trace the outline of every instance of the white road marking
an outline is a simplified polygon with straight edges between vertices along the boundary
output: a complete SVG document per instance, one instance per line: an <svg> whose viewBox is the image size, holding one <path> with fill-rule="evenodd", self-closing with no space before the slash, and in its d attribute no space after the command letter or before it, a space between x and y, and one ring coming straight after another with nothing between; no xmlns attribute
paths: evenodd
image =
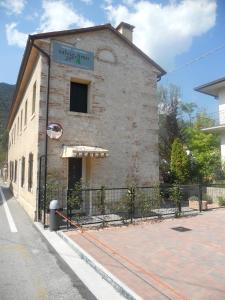
<svg viewBox="0 0 225 300"><path fill-rule="evenodd" d="M6 200L3 192L0 186L0 193L2 198L3 204L3 206L5 210L6 215L9 225L11 232L18 232L17 228L14 222L13 218L11 214Z"/></svg>

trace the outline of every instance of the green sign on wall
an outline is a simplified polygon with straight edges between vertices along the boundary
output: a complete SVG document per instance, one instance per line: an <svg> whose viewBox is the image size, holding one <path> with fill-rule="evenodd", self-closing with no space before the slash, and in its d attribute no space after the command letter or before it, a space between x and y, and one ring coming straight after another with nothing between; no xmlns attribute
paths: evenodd
<svg viewBox="0 0 225 300"><path fill-rule="evenodd" d="M65 64L84 69L94 70L94 56L93 52L90 52L75 48L75 47L68 46L64 44L57 42L53 42L53 60L58 63Z"/></svg>

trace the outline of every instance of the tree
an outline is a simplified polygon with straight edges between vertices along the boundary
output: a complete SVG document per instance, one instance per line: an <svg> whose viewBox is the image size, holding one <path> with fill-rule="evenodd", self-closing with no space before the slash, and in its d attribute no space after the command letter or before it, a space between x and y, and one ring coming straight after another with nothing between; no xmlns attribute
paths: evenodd
<svg viewBox="0 0 225 300"><path fill-rule="evenodd" d="M172 145L171 158L171 165L170 163L171 170L175 178L175 181L180 184L184 184L188 182L190 178L190 160L184 149L183 145L180 139L176 138L178 139L175 139Z"/></svg>
<svg viewBox="0 0 225 300"><path fill-rule="evenodd" d="M164 160L169 163L170 161L172 145L174 139L178 138L182 138L181 129L179 125L179 113L180 99L181 95L180 90L176 85L171 85L166 88L161 86L158 90L159 112L159 150L160 160Z"/></svg>
<svg viewBox="0 0 225 300"><path fill-rule="evenodd" d="M213 120L207 116L201 113L197 117L193 125L185 129L185 138L188 149L191 151L193 159L197 165L197 176L205 181L209 181L216 177L216 173L221 170L220 147L220 139L218 134L212 133L208 133L201 130L202 127L209 127L213 125Z"/></svg>
<svg viewBox="0 0 225 300"><path fill-rule="evenodd" d="M0 167L6 162L7 156L8 139L8 132L9 131L5 130L0 134Z"/></svg>
<svg viewBox="0 0 225 300"><path fill-rule="evenodd" d="M181 103L181 111L187 115L189 120L189 125L191 125L192 124L193 114L197 108L197 105L195 103L191 102L190 103L186 102L185 103Z"/></svg>
<svg viewBox="0 0 225 300"><path fill-rule="evenodd" d="M171 176L170 168L170 164L172 144L176 138L183 139L183 122L181 122L181 108L180 110L181 100L180 102L181 95L180 88L174 85L171 85L167 87L160 86L158 89L159 115L159 145L160 167L160 175L164 182L172 182L173 178Z"/></svg>

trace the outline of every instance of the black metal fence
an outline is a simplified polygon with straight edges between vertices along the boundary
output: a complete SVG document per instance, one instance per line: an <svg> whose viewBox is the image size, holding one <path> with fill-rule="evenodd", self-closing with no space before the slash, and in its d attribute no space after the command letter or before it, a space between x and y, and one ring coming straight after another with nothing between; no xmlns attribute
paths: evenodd
<svg viewBox="0 0 225 300"><path fill-rule="evenodd" d="M189 185L175 186L163 185L155 187L139 187L117 188L107 188L103 187L94 189L84 188L69 190L52 185L47 188L45 204L42 209L45 217L48 213L49 202L54 199L59 200L62 209L67 218L73 220L82 225L87 224L95 224L99 223L103 224L110 222L132 222L136 219L141 218L158 218L169 215L174 216L193 214L197 211L202 209L202 194L203 187L200 185ZM189 200L194 201L192 200L197 199L197 205L193 206L189 206ZM44 218L43 222L45 226L48 218Z"/></svg>

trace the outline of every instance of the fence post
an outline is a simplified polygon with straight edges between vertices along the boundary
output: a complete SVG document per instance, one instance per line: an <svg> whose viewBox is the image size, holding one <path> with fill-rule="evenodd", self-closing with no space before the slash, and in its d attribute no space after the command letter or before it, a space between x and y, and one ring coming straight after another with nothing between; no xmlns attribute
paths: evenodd
<svg viewBox="0 0 225 300"><path fill-rule="evenodd" d="M100 196L100 200L101 214L103 215L102 222L102 227L105 227L105 187L103 186L101 186Z"/></svg>
<svg viewBox="0 0 225 300"><path fill-rule="evenodd" d="M69 217L69 208L68 203L69 191L67 188L66 195L66 207L67 219L66 224L67 222L67 230L69 227L68 219Z"/></svg>
<svg viewBox="0 0 225 300"><path fill-rule="evenodd" d="M134 204L136 196L135 189L135 187L131 187L130 192L130 217L131 223L133 223L134 213Z"/></svg>
<svg viewBox="0 0 225 300"><path fill-rule="evenodd" d="M202 212L202 184L199 184L199 211Z"/></svg>
<svg viewBox="0 0 225 300"><path fill-rule="evenodd" d="M182 188L179 184L178 187L180 189L181 197L179 197L178 206L178 211L180 215L182 211L182 201L184 197L183 188L183 186Z"/></svg>
<svg viewBox="0 0 225 300"><path fill-rule="evenodd" d="M101 186L100 202L101 210L101 214L104 215L105 215L105 187L103 186Z"/></svg>

